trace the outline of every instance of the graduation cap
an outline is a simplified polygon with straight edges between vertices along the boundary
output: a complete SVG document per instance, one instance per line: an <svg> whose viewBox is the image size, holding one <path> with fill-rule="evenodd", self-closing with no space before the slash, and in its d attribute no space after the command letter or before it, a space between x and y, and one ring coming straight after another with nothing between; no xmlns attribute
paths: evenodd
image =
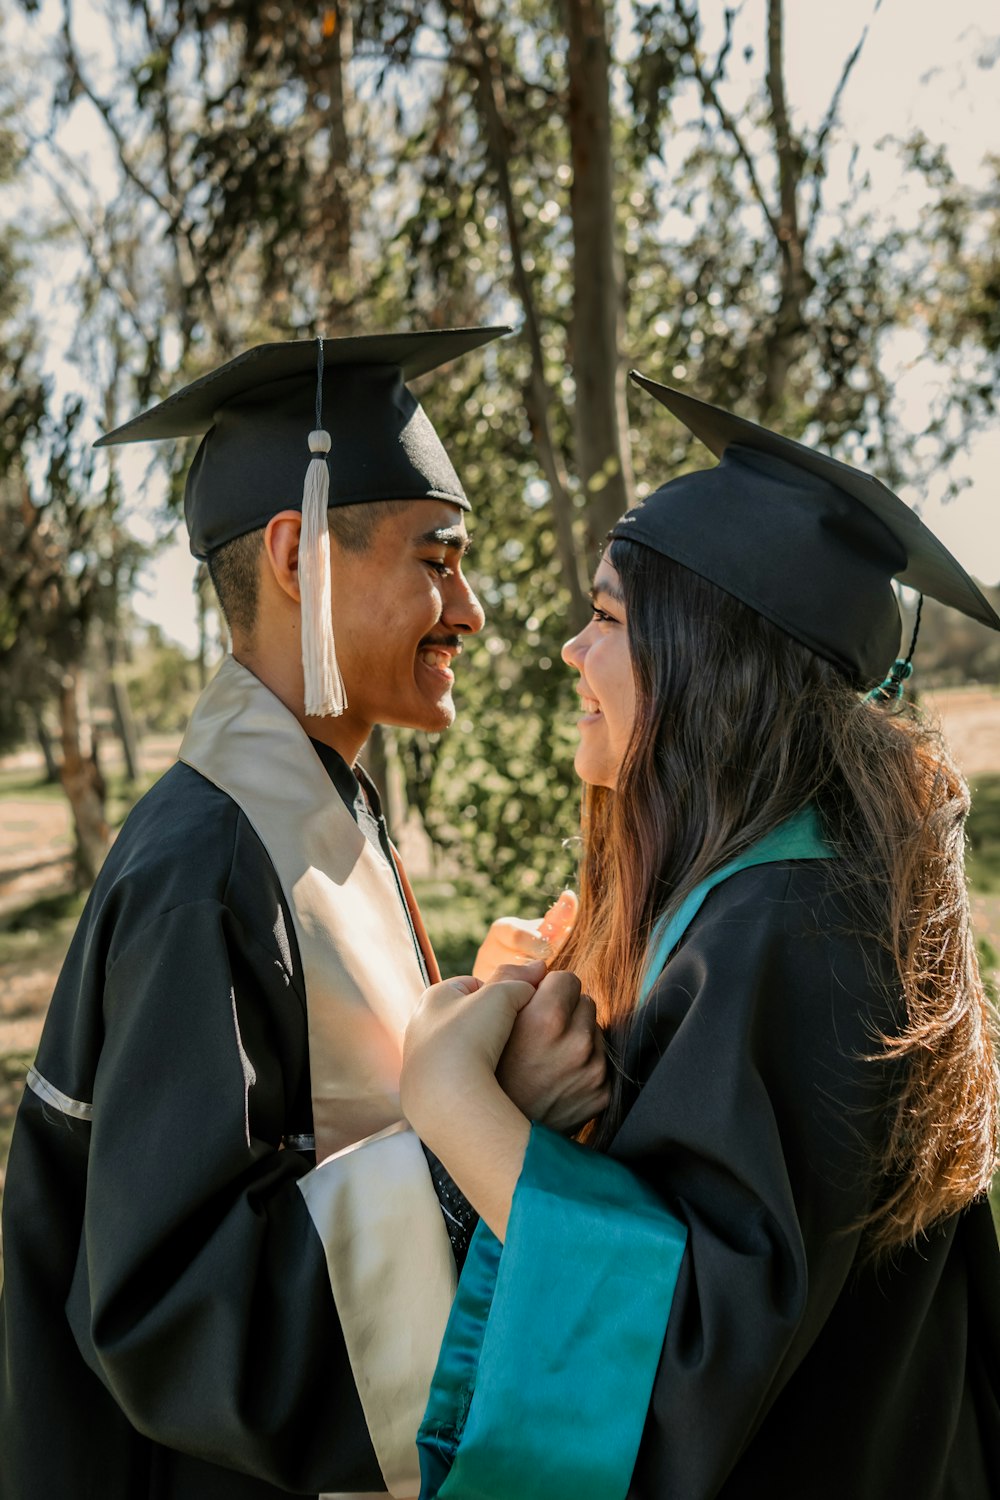
<svg viewBox="0 0 1000 1500"><path fill-rule="evenodd" d="M717 466L678 477L654 492L619 519L609 536L638 542L678 561L737 598L844 671L858 687L882 682L899 650L900 623L893 578L998 630L1000 619L974 581L916 514L874 477L740 417L632 372L631 378L667 408L720 460ZM894 670L898 690L909 671L909 657Z"/></svg>
<svg viewBox="0 0 1000 1500"><path fill-rule="evenodd" d="M268 343L246 351L99 439L97 447L158 439L203 435L185 483L184 511L194 556L203 558L233 539L263 526L282 509L302 509L303 522L299 556L306 714L341 714L347 705L335 653L331 622L328 508L384 500L441 499L468 510L469 502L437 433L405 383L510 331L508 327L483 327Z"/></svg>

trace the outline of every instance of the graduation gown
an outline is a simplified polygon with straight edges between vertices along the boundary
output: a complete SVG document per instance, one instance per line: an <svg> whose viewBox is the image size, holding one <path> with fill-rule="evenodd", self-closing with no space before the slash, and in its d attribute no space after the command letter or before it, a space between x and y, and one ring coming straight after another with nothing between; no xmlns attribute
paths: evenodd
<svg viewBox="0 0 1000 1500"><path fill-rule="evenodd" d="M366 945L379 938L383 965L396 945L409 968L385 1003L399 1006L426 982L381 820L365 832L358 784L338 756L311 744L268 691L232 662L204 701L227 725L219 743L238 761L241 724L261 757L249 774L273 779L285 829L298 796L309 825L294 849L305 873L296 879L265 844L267 816L239 786L226 791L188 764L176 764L131 812L91 894L59 980L13 1134L4 1206L5 1284L0 1312L0 1495L7 1500L93 1495L104 1500L257 1500L285 1494L414 1494L416 1480L392 1471L393 1449L413 1444L455 1278L448 1235L422 1147L393 1114L398 1035L364 1000ZM356 901L349 933L310 987L302 946L329 940L329 894L347 902L360 869L384 895L377 912ZM317 993L337 1050L312 1049ZM320 1106L335 1148L327 1160L313 1152ZM317 830L332 843L318 871L303 844ZM343 978L336 967L344 952L357 971ZM268 758L267 732L285 747Z"/></svg>
<svg viewBox="0 0 1000 1500"><path fill-rule="evenodd" d="M858 918L837 888L834 861L769 858L703 890L671 938L623 1062L629 1083L624 1118L607 1154L597 1154L534 1126L503 1246L480 1224L461 1281L421 1433L424 1498L476 1495L479 1500L761 1500L987 1500L1000 1494L1000 1259L988 1205L982 1200L885 1264L872 1264L858 1223L876 1204L873 1171L893 1090L892 1068L863 1060L899 1022L891 964L878 943L858 935Z"/></svg>

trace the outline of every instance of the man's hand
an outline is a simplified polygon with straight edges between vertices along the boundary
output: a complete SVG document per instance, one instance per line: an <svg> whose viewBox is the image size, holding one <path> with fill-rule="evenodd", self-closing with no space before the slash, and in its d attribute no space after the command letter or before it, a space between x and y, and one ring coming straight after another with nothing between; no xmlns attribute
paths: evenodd
<svg viewBox="0 0 1000 1500"><path fill-rule="evenodd" d="M473 975L485 983L501 965L522 964L537 960L549 962L558 954L572 930L578 911L578 899L572 890L565 890L541 919L498 918L492 925L479 951L473 969Z"/></svg>
<svg viewBox="0 0 1000 1500"><path fill-rule="evenodd" d="M572 1132L606 1107L610 1097L604 1044L593 1001L581 993L581 984L574 974L554 970L541 981L529 1002L518 1009L510 1036L497 1065L497 1078L507 1095L528 1118L563 1132Z"/></svg>

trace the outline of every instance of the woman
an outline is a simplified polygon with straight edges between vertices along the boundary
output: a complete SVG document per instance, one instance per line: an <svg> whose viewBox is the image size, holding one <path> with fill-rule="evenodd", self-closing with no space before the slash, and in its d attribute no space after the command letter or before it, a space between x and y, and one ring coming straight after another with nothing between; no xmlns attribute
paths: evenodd
<svg viewBox="0 0 1000 1500"><path fill-rule="evenodd" d="M1000 628L976 586L909 510L869 477L715 409L642 381L723 459L717 467L675 480L621 520L595 576L593 621L563 649L584 701L576 766L585 784L580 918L561 958L595 999L617 1066L610 1102L581 1145L530 1125L492 1075L517 1009L530 1001L537 971L476 990L476 981L429 990L407 1037L403 1109L481 1214L421 1432L426 1495L512 1497L828 1497L844 1500L982 1500L1000 1493L1000 1257L984 1196L998 1153L998 1085L992 1026L972 948L962 859L967 790L935 734L892 704L909 662L892 664L899 636L893 575Z"/></svg>

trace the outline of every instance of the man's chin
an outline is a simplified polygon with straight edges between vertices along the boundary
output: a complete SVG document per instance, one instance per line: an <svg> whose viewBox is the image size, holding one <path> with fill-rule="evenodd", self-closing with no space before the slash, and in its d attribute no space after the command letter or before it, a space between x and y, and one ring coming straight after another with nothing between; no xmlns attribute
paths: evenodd
<svg viewBox="0 0 1000 1500"><path fill-rule="evenodd" d="M422 726L429 732L441 732L450 728L456 718L456 710L450 691L446 696L437 702L429 712L427 725Z"/></svg>
<svg viewBox="0 0 1000 1500"><path fill-rule="evenodd" d="M450 691L439 699L432 701L425 700L421 703L413 705L412 711L402 714L392 720L396 725L428 733L439 733L451 727L457 714Z"/></svg>

